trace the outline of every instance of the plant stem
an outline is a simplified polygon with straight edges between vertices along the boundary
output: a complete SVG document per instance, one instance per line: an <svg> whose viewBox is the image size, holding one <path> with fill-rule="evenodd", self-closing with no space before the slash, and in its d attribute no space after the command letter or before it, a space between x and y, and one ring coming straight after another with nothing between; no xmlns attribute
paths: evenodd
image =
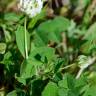
<svg viewBox="0 0 96 96"><path fill-rule="evenodd" d="M61 72L62 70L67 69L71 67L76 66L76 64L71 64L66 66L62 68L61 67L59 71Z"/></svg>
<svg viewBox="0 0 96 96"><path fill-rule="evenodd" d="M27 17L25 17L24 27L25 29L25 58L28 59L28 54L27 41L27 32L26 28L27 22Z"/></svg>

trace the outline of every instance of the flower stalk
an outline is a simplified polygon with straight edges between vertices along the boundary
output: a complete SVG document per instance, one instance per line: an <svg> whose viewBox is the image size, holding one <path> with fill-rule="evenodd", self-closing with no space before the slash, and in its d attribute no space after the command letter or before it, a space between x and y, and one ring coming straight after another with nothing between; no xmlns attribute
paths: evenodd
<svg viewBox="0 0 96 96"><path fill-rule="evenodd" d="M25 33L24 31L25 35L24 33L25 37L25 58L28 59L28 52L27 39L27 32L26 28L27 22L27 17L25 17L24 27L25 29Z"/></svg>

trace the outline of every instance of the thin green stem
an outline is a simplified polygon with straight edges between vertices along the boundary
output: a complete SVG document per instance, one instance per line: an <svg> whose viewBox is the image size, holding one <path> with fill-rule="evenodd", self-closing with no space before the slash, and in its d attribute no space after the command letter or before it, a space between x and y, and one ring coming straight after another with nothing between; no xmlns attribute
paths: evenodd
<svg viewBox="0 0 96 96"><path fill-rule="evenodd" d="M61 71L65 69L67 69L71 67L76 66L76 64L71 64L66 66L62 68L61 67L59 71Z"/></svg>
<svg viewBox="0 0 96 96"><path fill-rule="evenodd" d="M25 29L25 58L28 59L28 53L27 40L27 32L26 28L27 22L27 17L25 17L24 27Z"/></svg>

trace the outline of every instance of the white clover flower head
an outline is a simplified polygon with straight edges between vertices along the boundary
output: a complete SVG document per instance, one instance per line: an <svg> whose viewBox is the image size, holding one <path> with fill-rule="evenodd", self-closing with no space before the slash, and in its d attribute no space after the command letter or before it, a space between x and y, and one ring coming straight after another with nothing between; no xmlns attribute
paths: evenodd
<svg viewBox="0 0 96 96"><path fill-rule="evenodd" d="M43 6L43 1L41 0L19 0L19 2L18 6L21 11L25 13L30 17L32 18L33 17L40 13Z"/></svg>

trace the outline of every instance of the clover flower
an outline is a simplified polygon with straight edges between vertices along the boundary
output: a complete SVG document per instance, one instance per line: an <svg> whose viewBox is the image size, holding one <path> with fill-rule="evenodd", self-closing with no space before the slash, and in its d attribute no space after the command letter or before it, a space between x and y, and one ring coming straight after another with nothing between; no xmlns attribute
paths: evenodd
<svg viewBox="0 0 96 96"><path fill-rule="evenodd" d="M19 9L30 17L33 17L40 13L43 6L43 1L41 0L19 0L19 4L18 5Z"/></svg>

